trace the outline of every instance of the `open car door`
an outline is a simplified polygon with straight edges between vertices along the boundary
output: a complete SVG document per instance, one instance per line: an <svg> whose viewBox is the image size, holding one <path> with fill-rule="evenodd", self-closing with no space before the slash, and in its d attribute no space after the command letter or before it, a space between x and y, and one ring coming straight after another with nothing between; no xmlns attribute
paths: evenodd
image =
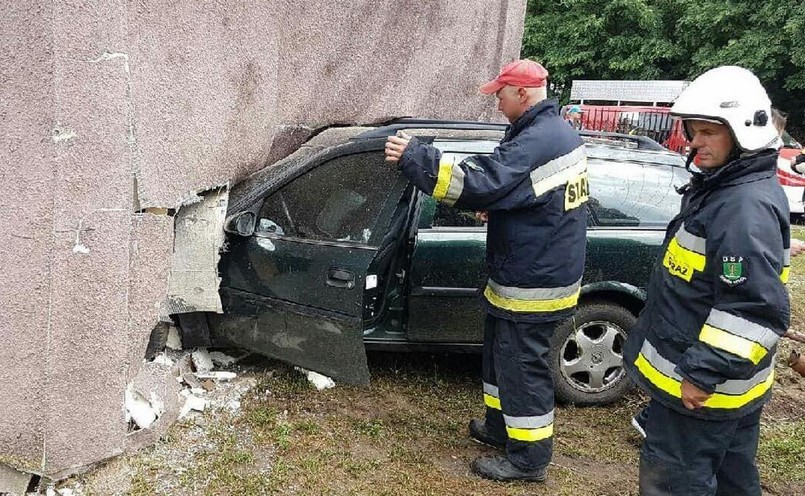
<svg viewBox="0 0 805 496"><path fill-rule="evenodd" d="M297 163L279 167L284 178L270 177L273 186L256 197L250 205L241 205L239 211L229 213L228 245L220 264L223 315L208 314L211 334L215 345L233 345L268 355L349 383L366 384L369 380L363 337L364 323L374 311L379 274L370 273L381 253L389 230L393 226L407 182L393 165L384 162L382 139L338 146L305 154Z"/></svg>

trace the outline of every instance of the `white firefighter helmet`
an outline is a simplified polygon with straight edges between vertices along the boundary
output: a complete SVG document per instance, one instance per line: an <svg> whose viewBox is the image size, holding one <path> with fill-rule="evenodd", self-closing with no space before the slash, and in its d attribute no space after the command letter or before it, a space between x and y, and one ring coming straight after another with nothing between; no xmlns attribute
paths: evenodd
<svg viewBox="0 0 805 496"><path fill-rule="evenodd" d="M736 145L744 152L756 152L766 149L779 147L778 133L771 120L771 103L765 90L756 76L748 70L737 66L722 66L710 70L697 77L680 95L671 108L671 115L686 120L699 120L712 121L729 126ZM687 135L687 126L683 126Z"/></svg>

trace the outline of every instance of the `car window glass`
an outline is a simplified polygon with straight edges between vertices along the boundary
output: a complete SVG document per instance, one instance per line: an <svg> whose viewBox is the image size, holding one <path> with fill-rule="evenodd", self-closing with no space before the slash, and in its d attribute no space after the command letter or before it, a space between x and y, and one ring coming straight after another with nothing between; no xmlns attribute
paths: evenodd
<svg viewBox="0 0 805 496"><path fill-rule="evenodd" d="M619 150L608 147L596 147L592 149L588 145L588 166L590 190L588 225L604 227L664 227L678 213L681 197L674 189L688 181L683 159L670 154L652 154L651 159L660 160L659 164L617 160L615 158L637 158L635 151ZM475 211L456 209L438 201L435 206L432 227L483 227L484 223L477 219ZM462 160L471 154L452 153L456 160ZM434 202L431 198L425 202Z"/></svg>
<svg viewBox="0 0 805 496"><path fill-rule="evenodd" d="M442 202L437 202L435 208L432 225L434 227L482 227L486 224L477 218L476 211L470 210L458 209L450 206ZM452 157L457 163L472 155L469 153L445 153L444 157ZM435 200L427 199L431 201Z"/></svg>
<svg viewBox="0 0 805 496"><path fill-rule="evenodd" d="M624 147L612 146L605 146L589 143L586 147L587 156L591 158L603 159L615 161L628 161L647 162L684 168L685 164L685 160L681 155L667 151L661 152L650 150L645 150L629 149Z"/></svg>
<svg viewBox="0 0 805 496"><path fill-rule="evenodd" d="M606 227L627 227L631 226L652 227L665 227L679 210L681 196L675 192L675 187L685 183L685 170L660 165L602 160L592 158L587 161L590 186L589 208L597 226Z"/></svg>
<svg viewBox="0 0 805 496"><path fill-rule="evenodd" d="M345 241L369 244L382 208L399 174L396 169L385 164L382 153L372 152L351 155L335 158L302 175L271 195L265 200L258 216L256 233L276 234L316 240L333 241Z"/></svg>
<svg viewBox="0 0 805 496"><path fill-rule="evenodd" d="M783 146L789 148L802 148L802 145L795 140L787 131L783 131L782 136Z"/></svg>

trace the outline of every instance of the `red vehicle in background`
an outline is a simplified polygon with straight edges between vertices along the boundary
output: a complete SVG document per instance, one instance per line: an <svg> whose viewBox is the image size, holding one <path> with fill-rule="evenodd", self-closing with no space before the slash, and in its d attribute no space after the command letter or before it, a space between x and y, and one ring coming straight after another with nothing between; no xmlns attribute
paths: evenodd
<svg viewBox="0 0 805 496"><path fill-rule="evenodd" d="M671 117L670 106L603 105L575 104L582 108L581 123L582 129L597 131L622 133L649 137L666 148L681 154L686 154L689 149L689 143L685 135L680 121ZM805 212L803 201L805 194L805 176L791 170L791 159L800 153L802 146L787 133L783 133L783 146L779 152L777 176L788 197L791 213L796 216L802 216ZM563 107L563 115L570 106Z"/></svg>

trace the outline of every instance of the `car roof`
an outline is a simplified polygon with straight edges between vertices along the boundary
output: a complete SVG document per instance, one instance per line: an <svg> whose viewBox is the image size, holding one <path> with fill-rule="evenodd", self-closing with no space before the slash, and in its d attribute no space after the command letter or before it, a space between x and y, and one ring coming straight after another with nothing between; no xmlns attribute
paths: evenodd
<svg viewBox="0 0 805 496"><path fill-rule="evenodd" d="M234 185L230 193L229 212L236 212L251 204L261 195L277 186L326 157L348 152L375 150L382 150L382 139L403 129L410 134L426 138L435 144L450 142L455 144L450 151L458 153L491 153L498 144L506 128L504 124L463 121L441 121L414 119L401 119L391 124L376 127L360 126L333 127L325 129L312 137L292 154L255 172ZM618 161L628 161L684 167L682 157L661 147L660 150L635 148L601 135L611 135L619 139L632 139L640 137L610 133L580 132L586 143L589 158Z"/></svg>
<svg viewBox="0 0 805 496"><path fill-rule="evenodd" d="M467 121L460 121L402 118L385 125L368 129L351 139L356 140L365 140L381 138L393 135L402 130L410 132L415 130L421 135L428 135L428 131L439 134L440 136L449 135L456 137L463 134L467 137L471 136L473 132L489 132L503 134L508 126L502 123ZM587 141L596 141L606 144L628 148L644 150L667 151L663 146L648 137L619 133L585 130L580 130L579 134Z"/></svg>

